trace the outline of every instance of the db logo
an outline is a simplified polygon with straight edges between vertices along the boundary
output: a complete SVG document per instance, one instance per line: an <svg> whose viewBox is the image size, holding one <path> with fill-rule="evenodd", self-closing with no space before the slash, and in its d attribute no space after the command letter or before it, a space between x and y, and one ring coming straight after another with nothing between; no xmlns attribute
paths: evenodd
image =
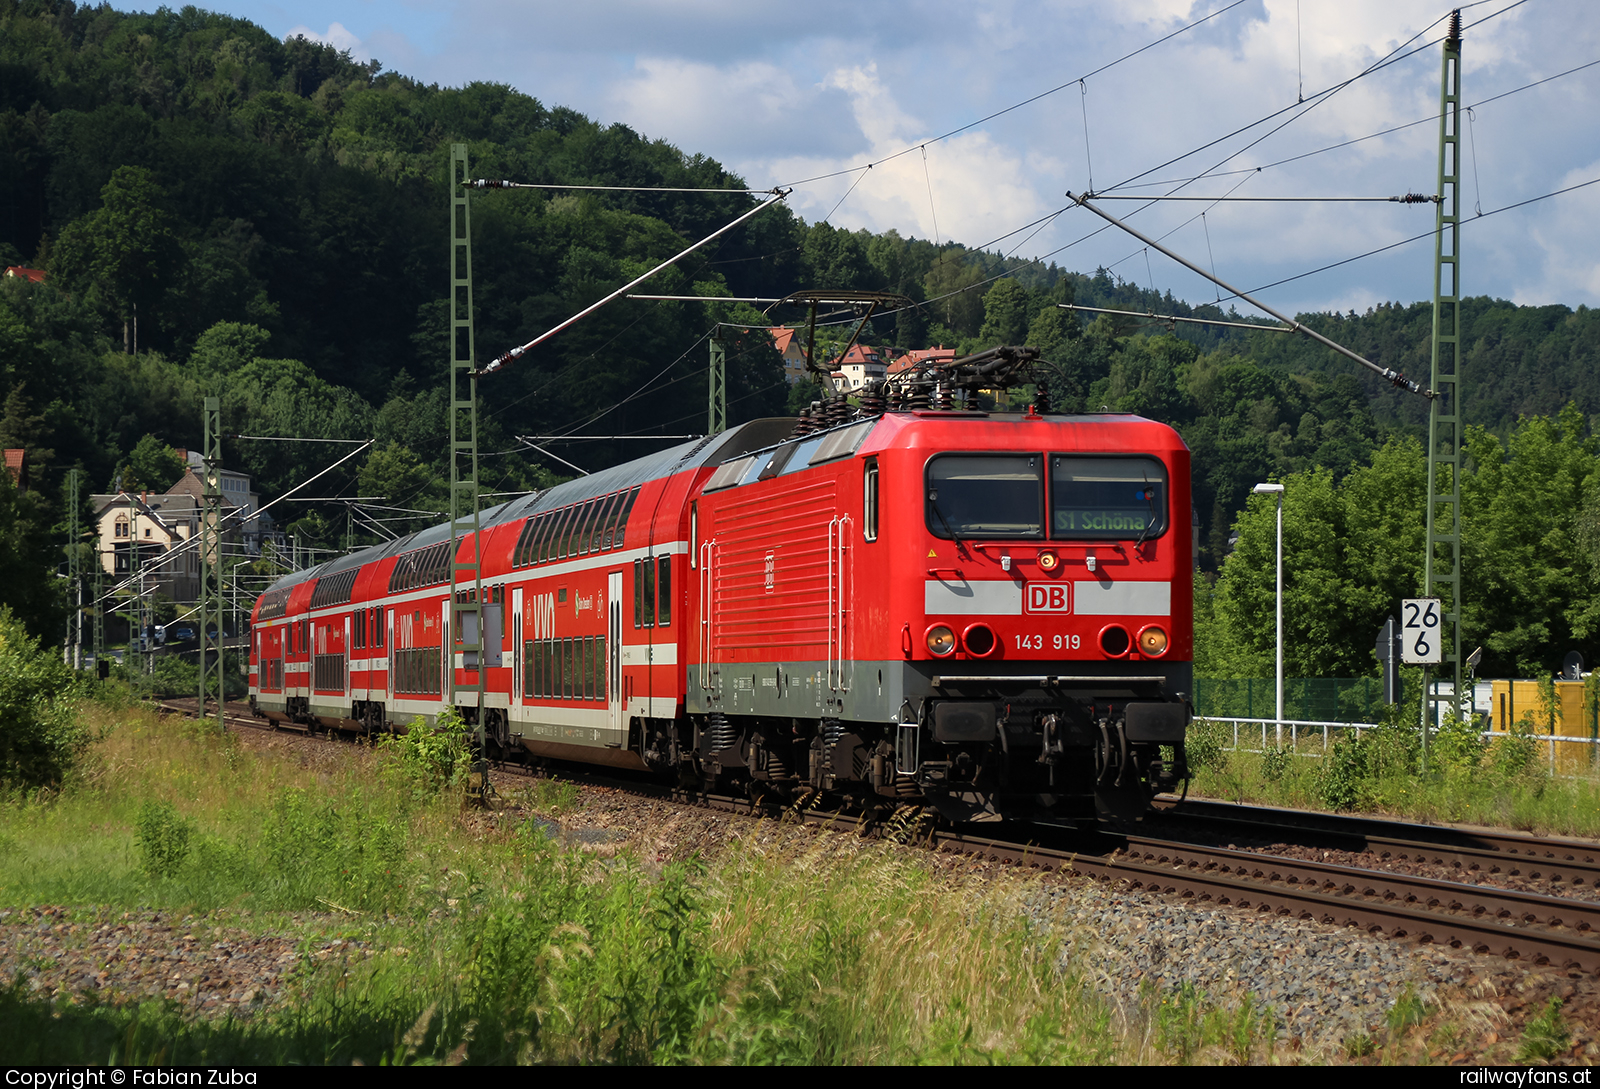
<svg viewBox="0 0 1600 1089"><path fill-rule="evenodd" d="M1071 609L1069 586L1065 584L1029 584L1026 589L1026 612L1031 614L1036 613L1069 613Z"/></svg>

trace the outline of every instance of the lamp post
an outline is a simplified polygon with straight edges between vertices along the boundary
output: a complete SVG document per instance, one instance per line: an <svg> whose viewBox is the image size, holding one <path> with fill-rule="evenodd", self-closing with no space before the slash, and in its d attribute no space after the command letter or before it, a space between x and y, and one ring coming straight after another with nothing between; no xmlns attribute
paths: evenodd
<svg viewBox="0 0 1600 1089"><path fill-rule="evenodd" d="M1284 649L1283 626L1283 502L1284 484L1262 483L1256 485L1252 490L1254 494L1275 495L1277 500L1276 525L1276 714L1276 744L1278 749L1282 750L1282 727L1284 715L1284 670L1283 659Z"/></svg>

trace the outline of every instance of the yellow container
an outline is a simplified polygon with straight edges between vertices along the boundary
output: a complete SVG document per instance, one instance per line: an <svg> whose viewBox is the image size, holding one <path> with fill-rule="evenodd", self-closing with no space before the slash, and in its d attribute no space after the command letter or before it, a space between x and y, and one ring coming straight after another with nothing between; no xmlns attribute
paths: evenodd
<svg viewBox="0 0 1600 1089"><path fill-rule="evenodd" d="M1493 706L1490 716L1492 730L1503 732L1510 731L1514 723L1526 721L1531 724L1531 733L1536 737L1591 739L1595 736L1595 707L1585 708L1584 681L1558 680L1554 682L1555 707L1548 707L1537 680L1495 680L1491 682ZM1540 742L1540 757L1545 766L1551 766L1550 745L1555 745L1554 770L1557 774L1581 774L1590 770L1600 759L1594 744L1579 742L1557 742Z"/></svg>

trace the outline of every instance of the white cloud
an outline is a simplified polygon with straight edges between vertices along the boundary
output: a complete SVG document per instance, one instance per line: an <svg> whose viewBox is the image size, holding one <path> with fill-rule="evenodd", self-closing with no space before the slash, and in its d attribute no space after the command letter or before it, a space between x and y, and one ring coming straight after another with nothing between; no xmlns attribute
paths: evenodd
<svg viewBox="0 0 1600 1089"><path fill-rule="evenodd" d="M855 125L863 141L860 150L844 156L779 156L745 166L748 178L757 185L784 184L846 171L850 173L799 186L792 202L801 214L812 220L826 218L838 227L879 231L891 229L925 238L958 239L975 246L1039 216L1045 209L1018 150L1000 145L987 133L974 131L925 147L914 146L926 133L925 123L905 109L895 92L880 79L875 64L837 69L827 74L822 86L840 90L848 96ZM863 174L859 168L869 161L877 164Z"/></svg>
<svg viewBox="0 0 1600 1089"><path fill-rule="evenodd" d="M632 74L609 88L610 114L640 132L667 139L690 153L716 146L724 159L760 152L776 143L787 143L793 150L840 153L860 144L860 134L848 127L849 103L845 96L828 86L802 83L793 73L769 61L751 61L719 66L673 58L642 57L637 60Z"/></svg>
<svg viewBox="0 0 1600 1089"><path fill-rule="evenodd" d="M1531 305L1556 303L1600 305L1600 185L1595 185L1551 200L1537 210L1527 237L1536 248L1533 257L1537 272L1513 294L1513 301ZM1600 159L1568 172L1553 190L1600 178Z"/></svg>
<svg viewBox="0 0 1600 1089"><path fill-rule="evenodd" d="M301 36L309 40L331 45L341 51L349 51L354 59L361 61L371 60L371 55L360 38L350 32L341 22L332 22L325 33L319 33L304 25L292 27L285 35L286 40Z"/></svg>
<svg viewBox="0 0 1600 1089"><path fill-rule="evenodd" d="M1083 96L1074 81L1224 5L1222 0L1127 0L1113 7L1084 0L906 0L890 6L818 0L798 24L782 4L621 0L611 5L489 4L482 0L322 0L315 10L301 0L214 0L223 8L264 21L275 33L297 21L329 28L302 32L426 81L500 80L539 98L718 159L760 187L879 162L831 217L835 224L930 237L937 235L977 246L1064 203L1063 191L1086 188L1085 126L1093 155L1093 181L1100 189L1158 167L1142 181L1181 179L1206 169L1245 171L1427 117L1415 127L1253 173L1234 173L1190 186L1185 193L1221 193L1243 179L1242 195L1386 196L1435 186L1440 20L1449 8L1427 0L1253 0L1086 79ZM1174 247L1247 289L1304 272L1426 229L1427 209L1376 205L1250 205L1223 205L1207 214L1211 248L1197 222L1172 235ZM1590 167L1600 114L1600 67L1484 105L1467 128L1465 198L1490 209L1549 192ZM1513 211L1465 228L1464 286L1471 294L1595 302L1591 192ZM1499 4L1465 11L1463 82L1467 102L1479 101L1600 57L1600 20L1587 0L1544 0L1497 14ZM1416 300L1432 290L1428 244L1422 242L1274 289L1270 300L1284 306L1357 306L1368 297ZM1109 230L1058 257L1067 267L1087 269L1122 258L1138 244ZM804 186L790 200L808 220L827 216L856 178L851 175ZM1416 57L1393 63L1312 107L1246 126L1309 95L1337 86L1395 51L1420 48ZM1045 253L1096 226L1076 210L1026 244L1023 254ZM1198 209L1170 203L1136 214L1136 224L1156 236L1175 230ZM1155 285L1204 298L1213 293L1184 270L1152 261ZM885 158L1054 88L1065 88L938 143L896 158ZM1221 137L1219 144L1164 166L1157 165Z"/></svg>

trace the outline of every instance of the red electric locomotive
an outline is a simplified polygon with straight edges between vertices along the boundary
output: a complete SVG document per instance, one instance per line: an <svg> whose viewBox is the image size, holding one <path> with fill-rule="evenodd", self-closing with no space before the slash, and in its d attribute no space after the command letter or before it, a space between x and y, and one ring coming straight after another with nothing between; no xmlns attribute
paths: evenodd
<svg viewBox="0 0 1600 1089"><path fill-rule="evenodd" d="M829 420L760 420L510 502L482 515L482 636L450 621L448 527L439 526L279 580L256 605L250 687L257 712L282 720L357 731L429 724L453 687L467 717L481 716L486 743L498 751L670 772L699 787L779 795L829 791L877 808L920 799L956 821L1044 816L1093 819L1098 808L1128 814L1187 777L1184 750L1192 672L1192 555L1188 450L1172 428L1130 415L950 410L946 375L908 404L835 405Z"/></svg>

